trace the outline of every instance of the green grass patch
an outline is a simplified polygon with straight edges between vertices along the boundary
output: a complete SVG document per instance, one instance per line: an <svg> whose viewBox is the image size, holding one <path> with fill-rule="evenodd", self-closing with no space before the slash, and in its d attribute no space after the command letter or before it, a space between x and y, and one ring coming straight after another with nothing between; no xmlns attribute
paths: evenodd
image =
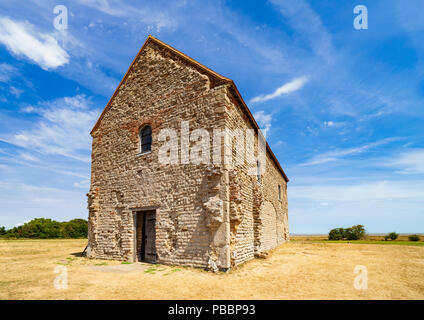
<svg viewBox="0 0 424 320"><path fill-rule="evenodd" d="M131 264L133 263L128 261L124 261L120 264Z"/></svg>
<svg viewBox="0 0 424 320"><path fill-rule="evenodd" d="M157 271L156 267L149 267L148 269L144 271L144 273L155 274L156 270Z"/></svg>
<svg viewBox="0 0 424 320"><path fill-rule="evenodd" d="M341 243L348 244L346 243L353 244L370 244L391 245L401 245L420 246L424 246L424 242L422 241L418 242L410 241L400 241L368 240L316 240L312 239L306 240L301 240L291 239L290 241L318 243Z"/></svg>

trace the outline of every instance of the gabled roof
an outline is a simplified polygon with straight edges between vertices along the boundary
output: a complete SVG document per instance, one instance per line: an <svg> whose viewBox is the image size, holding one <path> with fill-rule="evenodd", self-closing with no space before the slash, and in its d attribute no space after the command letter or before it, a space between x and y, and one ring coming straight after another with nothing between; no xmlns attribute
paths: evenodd
<svg viewBox="0 0 424 320"><path fill-rule="evenodd" d="M255 129L259 130L259 126L254 118L247 105L243 99L233 80L230 79L219 74L200 63L174 48L154 37L149 35L141 48L135 57L113 94L90 133L91 135L96 130L105 114L109 109L114 98L122 85L125 81L131 69L147 45L152 42L167 49L176 56L188 63L200 72L209 75L217 84L227 84L239 102L243 110L253 125ZM289 180L276 157L266 141L266 148L277 167L287 182L290 181Z"/></svg>
<svg viewBox="0 0 424 320"><path fill-rule="evenodd" d="M122 85L125 81L128 76L130 71L137 60L146 47L151 41L161 46L166 48L179 57L183 59L201 72L207 74L211 77L219 82L226 83L232 82L232 80L221 75L201 64L188 56L156 38L150 35L149 35L141 48L133 60L131 64L113 94L90 133L91 134L96 130L105 114L109 109L114 98Z"/></svg>

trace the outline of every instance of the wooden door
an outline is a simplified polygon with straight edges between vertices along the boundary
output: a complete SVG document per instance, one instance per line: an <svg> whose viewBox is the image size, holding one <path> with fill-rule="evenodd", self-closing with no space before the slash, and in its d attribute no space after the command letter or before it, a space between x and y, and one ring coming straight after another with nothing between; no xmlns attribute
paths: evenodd
<svg viewBox="0 0 424 320"><path fill-rule="evenodd" d="M156 215L156 211L147 211L143 214L145 215L145 220L144 227L145 225L144 240L145 247L144 250L144 261L152 263L156 263L157 259L156 248L156 237L155 233Z"/></svg>

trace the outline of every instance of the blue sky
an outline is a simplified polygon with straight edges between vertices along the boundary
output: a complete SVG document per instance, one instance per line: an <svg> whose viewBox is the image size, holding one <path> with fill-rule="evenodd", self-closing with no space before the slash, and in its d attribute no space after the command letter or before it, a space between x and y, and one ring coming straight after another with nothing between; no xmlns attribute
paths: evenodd
<svg viewBox="0 0 424 320"><path fill-rule="evenodd" d="M368 232L424 232L424 19L424 2L419 0L328 1L282 0L260 1L123 1L119 0L33 1L2 0L0 9L0 224L10 227L37 217L48 217L61 220L87 216L86 196L89 186L91 137L88 133L148 34L152 34L221 74L233 79L261 126L267 129L267 140L291 180L288 187L290 232L295 233L325 233L334 227L364 224ZM368 7L368 30L355 30L353 9L358 3ZM68 30L56 30L53 25L55 5L65 5L68 10Z"/></svg>

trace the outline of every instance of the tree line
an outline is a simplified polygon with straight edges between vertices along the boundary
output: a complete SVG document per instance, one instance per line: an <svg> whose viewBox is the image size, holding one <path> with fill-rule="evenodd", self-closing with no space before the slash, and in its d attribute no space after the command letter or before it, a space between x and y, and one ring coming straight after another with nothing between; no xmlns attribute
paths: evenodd
<svg viewBox="0 0 424 320"><path fill-rule="evenodd" d="M19 226L14 227L10 229L6 229L5 227L0 227L0 238L9 238L13 239L18 238L47 239L62 238L87 238L88 227L87 220L81 219L75 219L64 222L60 222L50 219L40 218L36 218Z"/></svg>

